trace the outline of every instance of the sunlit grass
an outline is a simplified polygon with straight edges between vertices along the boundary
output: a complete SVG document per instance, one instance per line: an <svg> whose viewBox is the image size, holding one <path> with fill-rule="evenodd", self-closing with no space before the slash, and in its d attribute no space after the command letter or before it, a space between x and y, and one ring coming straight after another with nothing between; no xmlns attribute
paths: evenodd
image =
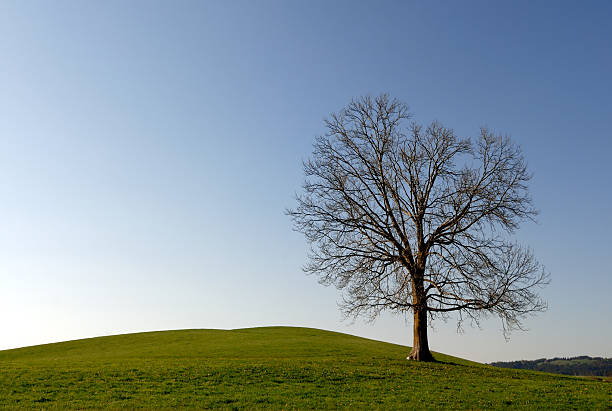
<svg viewBox="0 0 612 411"><path fill-rule="evenodd" d="M439 363L415 363L404 360L410 348L332 332L303 328L269 327L229 331L211 330L190 330L142 333L90 339L4 351L0 351L0 407L7 409L126 408L241 408L250 409L273 408L279 409L386 408L402 409L425 408L483 408L610 409L612 390L609 382L524 371L495 368L440 354L435 355Z"/></svg>

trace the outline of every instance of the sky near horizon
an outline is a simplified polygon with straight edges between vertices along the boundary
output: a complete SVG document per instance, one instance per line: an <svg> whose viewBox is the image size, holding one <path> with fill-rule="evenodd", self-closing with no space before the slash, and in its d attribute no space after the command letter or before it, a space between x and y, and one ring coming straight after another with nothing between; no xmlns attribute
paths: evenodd
<svg viewBox="0 0 612 411"><path fill-rule="evenodd" d="M310 155L314 137L325 132L322 119L360 95L388 92L408 104L418 123L439 120L462 136L475 136L482 125L512 137L522 148L534 176L530 190L540 214L538 223L524 224L515 238L531 247L552 276L552 283L542 291L550 310L526 321L527 332L514 332L506 343L495 318L457 334L454 322L436 322L430 336L430 349L483 362L577 355L612 356L612 280L610 262L612 117L612 2L528 2L180 1L4 1L0 6L0 349L109 334L181 328L237 328L270 325L290 325L329 329L410 346L413 332L401 316L385 315L374 323L343 321L337 305L341 293L302 273L307 244L284 213L303 180L301 161Z"/></svg>

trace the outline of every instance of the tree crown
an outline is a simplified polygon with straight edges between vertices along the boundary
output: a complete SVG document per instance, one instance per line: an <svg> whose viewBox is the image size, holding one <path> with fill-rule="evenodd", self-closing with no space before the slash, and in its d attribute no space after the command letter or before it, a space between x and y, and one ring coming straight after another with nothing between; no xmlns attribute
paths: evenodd
<svg viewBox="0 0 612 411"><path fill-rule="evenodd" d="M433 316L458 311L460 324L465 317L477 321L482 315L497 314L502 320L505 332L520 326L520 321L526 314L545 309L545 304L533 290L547 282L548 276L529 250L510 240L511 236L523 220L534 220L537 213L532 204L527 185L531 177L520 148L509 138L482 128L476 139L458 138L452 130L435 121L426 127L408 121L411 117L406 104L384 95L354 99L345 109L331 115L325 122L328 132L315 140L312 157L303 163L306 176L302 194L297 195L297 208L288 211L297 230L304 233L311 246L306 272L318 275L322 283L335 285L344 291L343 309L348 316L368 313L373 319L383 310L405 311L423 307Z"/></svg>

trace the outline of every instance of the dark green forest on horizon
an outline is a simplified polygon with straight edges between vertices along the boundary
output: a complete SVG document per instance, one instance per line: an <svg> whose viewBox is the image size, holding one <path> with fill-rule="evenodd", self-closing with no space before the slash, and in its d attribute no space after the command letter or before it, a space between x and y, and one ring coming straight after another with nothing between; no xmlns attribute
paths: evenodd
<svg viewBox="0 0 612 411"><path fill-rule="evenodd" d="M568 375L579 376L599 376L612 377L612 358L593 357L585 356L578 356L569 358L557 357L550 359L525 360L505 362L494 362L489 365L504 368L523 369Z"/></svg>

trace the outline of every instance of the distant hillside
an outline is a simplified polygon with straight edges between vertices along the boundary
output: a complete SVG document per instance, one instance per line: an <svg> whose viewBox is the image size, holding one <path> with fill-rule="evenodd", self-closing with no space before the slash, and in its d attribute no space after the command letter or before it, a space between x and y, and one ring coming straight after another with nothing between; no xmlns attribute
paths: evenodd
<svg viewBox="0 0 612 411"><path fill-rule="evenodd" d="M567 358L540 359L529 361L524 360L507 362L494 362L489 365L503 368L524 369L576 376L603 376L612 377L612 358L607 358L583 356Z"/></svg>

